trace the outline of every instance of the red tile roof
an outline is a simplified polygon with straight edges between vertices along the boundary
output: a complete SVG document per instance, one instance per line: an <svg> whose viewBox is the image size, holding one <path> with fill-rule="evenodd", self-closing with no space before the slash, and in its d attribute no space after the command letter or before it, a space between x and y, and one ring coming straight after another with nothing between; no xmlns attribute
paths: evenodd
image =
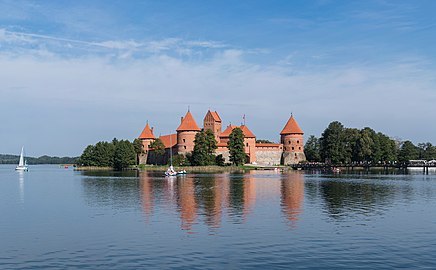
<svg viewBox="0 0 436 270"><path fill-rule="evenodd" d="M293 134L304 134L304 133L298 125L296 121L295 120L292 115L291 116L283 129L280 134L282 135Z"/></svg>
<svg viewBox="0 0 436 270"><path fill-rule="evenodd" d="M255 135L249 130L247 126L243 125L239 126L235 126L229 125L220 135L220 137L229 137L234 128L240 128L243 132L245 138L255 138Z"/></svg>
<svg viewBox="0 0 436 270"><path fill-rule="evenodd" d="M165 148L170 148L174 147L177 143L177 134L171 134L169 135L164 135L159 137L159 138L163 143L165 146Z"/></svg>
<svg viewBox="0 0 436 270"><path fill-rule="evenodd" d="M139 139L155 139L155 137L152 130L150 128L148 122L147 123L145 127L139 137Z"/></svg>
<svg viewBox="0 0 436 270"><path fill-rule="evenodd" d="M190 111L188 111L182 121L180 125L176 130L179 131L199 131L201 130L196 123Z"/></svg>
<svg viewBox="0 0 436 270"><path fill-rule="evenodd" d="M218 122L221 122L221 119L216 111L214 112L210 112L214 120Z"/></svg>

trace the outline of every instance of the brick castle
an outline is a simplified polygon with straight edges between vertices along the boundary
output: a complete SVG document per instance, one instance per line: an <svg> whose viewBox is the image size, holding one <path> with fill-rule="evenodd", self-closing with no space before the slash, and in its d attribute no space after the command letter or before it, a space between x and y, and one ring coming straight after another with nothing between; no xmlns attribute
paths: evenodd
<svg viewBox="0 0 436 270"><path fill-rule="evenodd" d="M216 155L222 154L226 162L229 162L229 151L227 147L227 143L230 135L234 128L240 128L243 132L246 157L246 163L262 165L286 165L298 163L305 160L304 147L304 134L292 115L287 122L280 134L280 143L260 143L256 142L256 137L246 125L237 126L233 125L228 126L222 132L222 121L217 112L213 112L209 110L204 118L203 123L203 130L211 130L215 136L217 143ZM143 145L144 153L140 157L140 164L167 164L171 150L173 155L185 155L193 151L195 135L202 130L200 129L189 110L185 116L181 118L181 122L175 134L164 135L159 137L165 146L165 155L158 157L149 146L156 138L153 133L153 128L150 128L148 122L139 137Z"/></svg>

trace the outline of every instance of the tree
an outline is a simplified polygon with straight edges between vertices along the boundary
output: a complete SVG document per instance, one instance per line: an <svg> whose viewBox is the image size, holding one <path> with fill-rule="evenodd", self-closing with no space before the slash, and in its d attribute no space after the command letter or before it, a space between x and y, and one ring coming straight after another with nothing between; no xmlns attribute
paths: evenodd
<svg viewBox="0 0 436 270"><path fill-rule="evenodd" d="M206 139L206 135L204 131L200 131L202 132L198 132L195 136L194 144L194 148L192 154L192 162L194 166L203 166L208 165L209 161L208 156L208 148Z"/></svg>
<svg viewBox="0 0 436 270"><path fill-rule="evenodd" d="M321 136L320 140L321 158L325 160L329 161L333 163L338 163L344 161L344 155L345 149L343 141L342 142L343 136L344 127L339 121L333 121L329 125L324 131Z"/></svg>
<svg viewBox="0 0 436 270"><path fill-rule="evenodd" d="M397 160L397 149L395 141L390 138L382 133L381 132L377 133L377 134L379 145L379 147L381 151L381 155L380 160L383 162L392 162L396 160Z"/></svg>
<svg viewBox="0 0 436 270"><path fill-rule="evenodd" d="M88 145L84 150L82 154L79 158L77 162L81 165L84 166L97 166L97 165L94 159L94 145Z"/></svg>
<svg viewBox="0 0 436 270"><path fill-rule="evenodd" d="M418 145L419 155L419 159L430 160L435 159L436 157L436 147L429 142L426 143L419 143Z"/></svg>
<svg viewBox="0 0 436 270"><path fill-rule="evenodd" d="M359 137L360 139L360 132L358 129L354 128L345 128L341 136L342 138L344 150L344 162L346 163L350 163L354 161L358 161L358 146L357 148Z"/></svg>
<svg viewBox="0 0 436 270"><path fill-rule="evenodd" d="M308 139L304 147L304 152L307 160L309 161L316 162L321 162L320 147L319 139L317 138L313 135L311 135Z"/></svg>
<svg viewBox="0 0 436 270"><path fill-rule="evenodd" d="M419 152L417 147L410 141L407 141L403 142L400 149L398 158L400 162L406 162L410 160L415 160L419 158Z"/></svg>
<svg viewBox="0 0 436 270"><path fill-rule="evenodd" d="M213 156L217 147L217 142L215 138L215 136L212 131L212 130L207 129L205 133L206 147L207 145L206 149L209 156L210 157L213 159L214 158Z"/></svg>
<svg viewBox="0 0 436 270"><path fill-rule="evenodd" d="M246 160L246 155L244 149L244 135L241 129L239 128L234 128L229 137L229 141L227 143L230 154L230 160L233 164L238 166L244 164Z"/></svg>
<svg viewBox="0 0 436 270"><path fill-rule="evenodd" d="M375 132L371 129L367 127L360 131L359 138L357 142L357 153L358 161L364 161L368 162L372 159L374 152L375 144L374 140Z"/></svg>
<svg viewBox="0 0 436 270"><path fill-rule="evenodd" d="M207 131L202 131L196 134L194 142L194 148L192 154L192 164L198 166L202 166L211 165L215 164L215 158L214 154L217 147L217 143L214 135L211 130L205 130Z"/></svg>
<svg viewBox="0 0 436 270"><path fill-rule="evenodd" d="M155 156L157 157L162 157L165 152L165 146L160 138L158 138L153 141L153 142L150 143L149 147L155 151L153 152L157 155ZM156 158L156 162L157 162L157 158Z"/></svg>
<svg viewBox="0 0 436 270"><path fill-rule="evenodd" d="M136 155L134 147L132 143L131 143L127 140L122 140L117 143L115 147L114 160L114 168L117 170L121 170L127 168L131 165L134 165L136 162Z"/></svg>
<svg viewBox="0 0 436 270"><path fill-rule="evenodd" d="M140 156L143 152L144 153L143 145L141 140L137 138L135 138L133 142L134 149L137 157L137 164L139 164L139 154Z"/></svg>
<svg viewBox="0 0 436 270"><path fill-rule="evenodd" d="M105 167L112 167L113 165L113 159L115 148L113 144L104 141L100 141L95 145L93 153L93 158L95 162L96 166Z"/></svg>

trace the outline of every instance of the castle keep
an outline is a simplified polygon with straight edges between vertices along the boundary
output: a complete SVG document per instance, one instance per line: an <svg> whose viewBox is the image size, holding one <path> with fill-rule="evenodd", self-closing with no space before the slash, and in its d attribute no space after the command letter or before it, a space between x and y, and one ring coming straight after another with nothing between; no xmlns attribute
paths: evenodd
<svg viewBox="0 0 436 270"><path fill-rule="evenodd" d="M260 143L256 142L256 137L246 125L237 126L233 125L229 125L222 132L222 121L217 112L213 112L209 110L205 116L203 121L203 130L211 130L213 133L217 142L216 154L224 156L225 162L229 162L229 151L227 145L231 133L235 128L239 128L243 131L246 159L246 163L265 165L286 165L298 163L305 160L304 149L304 134L292 115L287 122L280 134L280 143ZM174 154L185 155L192 152L194 148L195 135L202 130L199 128L190 111L188 111L185 116L181 118L181 122L175 134L164 135L159 137L165 146L165 156L160 156L156 155L150 145L156 138L153 132L153 128L150 128L148 122L139 137L143 145L144 153L140 157L140 164L162 164L167 163L170 151Z"/></svg>

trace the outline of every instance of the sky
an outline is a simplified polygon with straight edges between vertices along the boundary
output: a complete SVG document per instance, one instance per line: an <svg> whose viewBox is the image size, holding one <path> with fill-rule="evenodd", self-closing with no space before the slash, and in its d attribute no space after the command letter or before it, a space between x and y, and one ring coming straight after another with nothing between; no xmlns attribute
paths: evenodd
<svg viewBox="0 0 436 270"><path fill-rule="evenodd" d="M339 121L347 127L361 128L370 127L397 139L436 143L436 17L436 0L408 1L395 0L339 1L274 0L146 1L38 1L0 0L0 153L18 154L24 144L28 156L52 155L61 156L79 156L87 145L116 138L132 140L139 136L147 121L153 126L156 136L173 133L180 123L180 119L189 109L200 127L208 109L219 112L224 126L241 124L245 115L246 126L259 138L278 142L280 132L292 113L306 135L319 136L331 121Z"/></svg>

